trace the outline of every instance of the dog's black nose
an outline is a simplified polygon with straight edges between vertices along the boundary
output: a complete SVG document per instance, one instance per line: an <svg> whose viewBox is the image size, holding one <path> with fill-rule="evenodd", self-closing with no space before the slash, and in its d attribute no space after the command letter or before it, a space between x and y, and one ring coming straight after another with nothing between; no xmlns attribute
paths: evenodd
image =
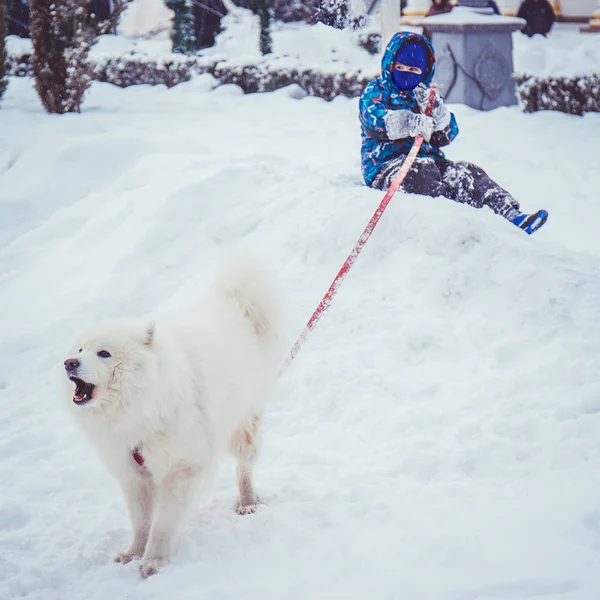
<svg viewBox="0 0 600 600"><path fill-rule="evenodd" d="M69 372L73 371L78 368L80 364L78 360L73 358L71 358L64 361L65 368L67 372Z"/></svg>

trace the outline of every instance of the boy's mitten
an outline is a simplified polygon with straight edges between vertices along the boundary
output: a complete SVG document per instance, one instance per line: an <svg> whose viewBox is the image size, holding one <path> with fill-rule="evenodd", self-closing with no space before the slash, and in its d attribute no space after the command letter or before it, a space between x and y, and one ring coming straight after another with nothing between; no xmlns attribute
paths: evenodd
<svg viewBox="0 0 600 600"><path fill-rule="evenodd" d="M436 90L435 95L434 107L431 114L435 124L434 127L434 131L444 130L450 122L451 114L445 105L443 100ZM425 114L429 102L430 88L421 83L414 91L414 95L421 110Z"/></svg>
<svg viewBox="0 0 600 600"><path fill-rule="evenodd" d="M406 110L389 110L384 118L387 136L393 140L422 135L426 141L429 141L434 130L435 123L433 118Z"/></svg>

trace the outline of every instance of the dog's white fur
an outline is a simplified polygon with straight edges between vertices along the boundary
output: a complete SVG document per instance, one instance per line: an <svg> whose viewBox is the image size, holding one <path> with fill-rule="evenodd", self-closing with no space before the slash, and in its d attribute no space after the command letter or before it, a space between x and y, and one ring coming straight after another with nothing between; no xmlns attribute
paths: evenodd
<svg viewBox="0 0 600 600"><path fill-rule="evenodd" d="M135 557L142 557L140 569L144 577L157 572L171 557L176 534L196 491L210 482L219 458L229 450L237 460L238 512L244 514L256 511L257 501L252 482L252 469L257 453L265 404L274 390L282 351L278 299L269 277L254 261L236 255L222 264L219 275L203 299L175 312L157 317L152 321L140 319L120 320L98 326L80 335L69 355L80 363L76 371L68 374L95 385L92 401L80 407L73 400L73 384L67 377L65 395L70 408L123 490L133 528L133 538L129 548L115 558L116 562L127 563ZM104 350L111 354L110 358L101 358L97 353ZM135 451L143 460L142 467L135 459Z"/></svg>

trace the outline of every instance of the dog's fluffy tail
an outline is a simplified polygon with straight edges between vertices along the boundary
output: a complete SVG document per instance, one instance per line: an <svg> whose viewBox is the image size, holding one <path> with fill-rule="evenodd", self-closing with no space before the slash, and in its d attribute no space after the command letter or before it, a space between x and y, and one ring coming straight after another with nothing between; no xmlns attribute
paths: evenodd
<svg viewBox="0 0 600 600"><path fill-rule="evenodd" d="M232 299L237 303L251 323L257 336L270 342L281 343L282 333L281 296L274 282L274 278L267 266L247 252L240 249L233 249L222 256L218 266L214 287L218 294Z"/></svg>

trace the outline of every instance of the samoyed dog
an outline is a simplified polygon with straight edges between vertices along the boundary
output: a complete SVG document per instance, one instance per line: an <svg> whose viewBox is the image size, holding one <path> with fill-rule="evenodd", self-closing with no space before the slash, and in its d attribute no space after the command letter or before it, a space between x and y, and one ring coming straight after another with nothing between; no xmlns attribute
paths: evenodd
<svg viewBox="0 0 600 600"><path fill-rule="evenodd" d="M124 494L133 530L132 541L127 549L114 558L124 564L141 557L140 571L145 578L156 573L172 556L179 528L197 492L210 483L220 457L229 451L236 461L238 495L237 512L242 515L253 513L258 504L251 476L259 447L263 415L267 401L274 391L282 358L280 310L278 298L269 276L257 262L235 254L223 260L216 279L203 298L176 311L149 319L122 319L93 327L79 336L65 362L65 400L108 468L117 479Z"/></svg>

